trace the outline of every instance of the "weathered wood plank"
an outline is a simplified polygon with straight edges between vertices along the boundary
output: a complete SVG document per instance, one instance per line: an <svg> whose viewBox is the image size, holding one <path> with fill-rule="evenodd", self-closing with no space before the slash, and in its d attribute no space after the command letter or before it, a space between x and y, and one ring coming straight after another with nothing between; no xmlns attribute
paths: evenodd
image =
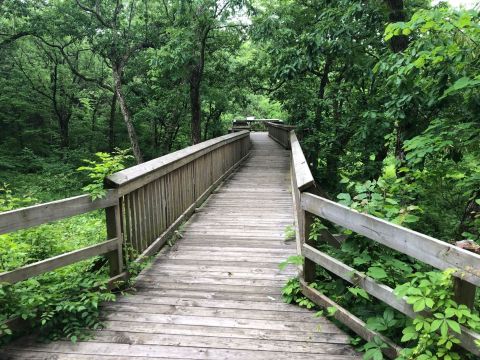
<svg viewBox="0 0 480 360"><path fill-rule="evenodd" d="M137 344L194 347L217 348L225 348L241 350L293 352L315 354L355 355L350 346L342 344L320 343L311 343L304 341L300 341L295 343L275 340L266 341L261 339L244 339L224 337L181 335L168 335L158 336L158 334L140 333L131 333L127 335L121 332L107 331L102 331L96 338L96 342Z"/></svg>
<svg viewBox="0 0 480 360"><path fill-rule="evenodd" d="M296 179L296 185L299 190L302 191L314 186L315 183L307 162L304 155L299 142L296 136L295 132L291 132L290 137L292 160L292 164L294 172Z"/></svg>
<svg viewBox="0 0 480 360"><path fill-rule="evenodd" d="M171 334L201 336L201 335L219 337L226 336L232 338L257 339L262 339L266 341L272 340L287 341L306 341L310 343L322 343L326 342L335 343L348 343L349 337L343 333L330 333L325 331L305 332L276 330L254 329L232 328L227 329L220 327L197 325L197 326L173 324L166 326L163 324L134 322L113 321L105 321L106 328L113 331L125 331L149 333L162 334Z"/></svg>

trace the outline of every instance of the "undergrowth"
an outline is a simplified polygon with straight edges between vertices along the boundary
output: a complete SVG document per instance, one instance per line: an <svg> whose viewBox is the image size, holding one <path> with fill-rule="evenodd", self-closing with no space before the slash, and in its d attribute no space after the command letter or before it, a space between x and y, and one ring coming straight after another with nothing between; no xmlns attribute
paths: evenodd
<svg viewBox="0 0 480 360"><path fill-rule="evenodd" d="M0 344L5 344L20 334L36 329L43 340L68 339L74 342L87 338L90 330L102 327L98 305L106 301L114 301L116 296L107 287L109 276L108 262L101 257L95 257L14 284L0 283ZM106 241L105 211L99 210L51 223L0 235L0 273L13 270L25 265L101 242ZM79 169L88 172L92 183L84 186L94 198L103 197L103 178L116 171L120 170L128 156L125 151L119 151L113 155L98 153L99 161L88 161L89 166ZM9 185L3 183L0 187L0 212L7 211L37 203L35 191L31 196L19 197ZM127 264L131 280L148 262L142 264ZM23 319L22 331L12 331L12 319ZM43 187L39 193L41 198L53 197L52 193L46 197ZM119 284L120 288L128 288L131 284Z"/></svg>
<svg viewBox="0 0 480 360"><path fill-rule="evenodd" d="M320 230L328 228L317 218L310 229L309 240L314 243L316 248L377 281L394 289L394 293L399 299L404 298L416 314L414 320L370 295L353 281L350 283L319 266L316 267L316 279L310 285L364 321L367 327L393 340L403 347L399 360L415 359L422 360L448 360L471 359L477 358L457 345L461 343L456 337L467 329L480 332L480 318L477 310L472 310L454 300L453 281L454 268L440 271L415 259L384 246L350 231L330 224L328 229L335 233L342 233L348 236L338 249L321 241ZM351 192L338 195L341 202L362 212L366 212L402 225L415 224L419 218L416 214L422 211L418 207L396 200L395 191L407 191L393 175L390 179L385 176L377 181L371 181L361 184L352 183L348 188ZM315 304L301 294L298 279L290 279L283 288L283 298L288 303L294 303L307 308L315 308ZM386 346L379 337L357 346L364 352L364 359L380 360L384 358L382 351ZM291 257L280 265L281 269L289 264L297 265L303 263L303 258Z"/></svg>

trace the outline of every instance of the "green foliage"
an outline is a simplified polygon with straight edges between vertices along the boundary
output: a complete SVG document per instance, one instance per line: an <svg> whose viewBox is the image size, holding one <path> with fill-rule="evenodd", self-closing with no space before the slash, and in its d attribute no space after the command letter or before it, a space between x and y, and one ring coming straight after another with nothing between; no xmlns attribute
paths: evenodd
<svg viewBox="0 0 480 360"><path fill-rule="evenodd" d="M12 210L21 207L26 206L34 201L34 199L29 197L19 198L14 196L13 193L8 184L4 183L5 184L0 184L0 212Z"/></svg>
<svg viewBox="0 0 480 360"><path fill-rule="evenodd" d="M420 211L419 206L408 204L408 202L413 200L412 192L414 191L414 187L408 184L410 178L406 176L397 177L394 164L385 166L383 175L376 180L368 180L362 183L353 181L344 176L342 181L350 192L346 193L341 193L337 195L340 203L362 212L386 219L399 225L416 223L420 218L415 214Z"/></svg>
<svg viewBox="0 0 480 360"><path fill-rule="evenodd" d="M384 359L383 352L382 354L382 349L387 348L387 346L379 337L375 337L374 336L373 341L367 342L363 347L364 352L365 350L365 354L363 358L365 360L380 360Z"/></svg>
<svg viewBox="0 0 480 360"><path fill-rule="evenodd" d="M90 194L93 200L104 197L106 195L106 191L104 187L104 179L110 175L125 168L125 162L134 157L128 154L129 150L124 150L116 149L115 153L111 154L107 153L99 152L95 154L100 161L85 160L83 161L91 166L83 166L78 168L78 170L88 172L88 176L91 180L91 183L83 187L82 190Z"/></svg>
<svg viewBox="0 0 480 360"><path fill-rule="evenodd" d="M90 269L97 259L93 259L85 262L75 264L16 284L0 284L0 342L8 342L15 334L3 323L8 319L19 317L27 321L33 327L39 327L40 333L50 339L67 338L73 341L84 338L87 334L86 329L98 328L100 325L98 304L103 301L113 301L115 296L106 291L105 282L108 278L108 269L102 268L94 272ZM27 264L103 241L106 237L103 213L99 211L59 221L53 224L43 225L28 229L0 235L0 272L9 271ZM32 198L17 198L10 186L4 185L0 196L1 210L5 211L31 204Z"/></svg>
<svg viewBox="0 0 480 360"><path fill-rule="evenodd" d="M405 298L408 303L413 305L414 311L421 313L413 320L409 320L406 327L402 330L403 335L401 341L408 345L402 353L402 359L424 359L459 359L463 357L453 345L461 343L454 335L462 333L461 325L477 332L480 330L480 319L478 311L469 309L464 305L457 304L453 299L453 277L454 269L448 269L442 272L435 272L417 273L411 276L411 281L395 287L395 294L401 298ZM428 312L428 317L424 311Z"/></svg>
<svg viewBox="0 0 480 360"><path fill-rule="evenodd" d="M293 225L289 225L285 227L284 233L284 237L285 241L295 240L295 228Z"/></svg>
<svg viewBox="0 0 480 360"><path fill-rule="evenodd" d="M298 278L290 278L284 286L282 290L282 294L283 300L287 303L295 303L302 307L306 307L308 309L314 308L315 304L312 302L301 293L300 284Z"/></svg>
<svg viewBox="0 0 480 360"><path fill-rule="evenodd" d="M289 256L284 262L282 262L278 265L279 269L283 271L288 265L293 265L298 266L303 264L304 263L304 259L303 256L299 255L291 255L293 256Z"/></svg>
<svg viewBox="0 0 480 360"><path fill-rule="evenodd" d="M106 286L107 275L105 271L100 274L90 272L92 261L77 264L12 285L0 284L0 302L2 310L0 314L0 322L16 317L26 320L34 327L39 327L40 334L51 339L67 338L74 342L89 336L85 329L98 329L101 325L99 314L99 303L106 301L111 301L115 300L115 295L107 291ZM0 342L8 341L13 334L4 326Z"/></svg>

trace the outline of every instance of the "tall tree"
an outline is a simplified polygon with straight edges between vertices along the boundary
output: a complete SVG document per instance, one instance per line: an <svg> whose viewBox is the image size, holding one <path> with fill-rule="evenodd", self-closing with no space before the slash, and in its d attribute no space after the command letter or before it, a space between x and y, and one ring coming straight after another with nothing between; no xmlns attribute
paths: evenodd
<svg viewBox="0 0 480 360"><path fill-rule="evenodd" d="M76 0L76 6L88 16L82 17L83 22L84 35L93 50L105 59L112 73L113 88L121 110L132 148L137 163L143 162L143 157L138 138L133 122L132 116L123 90L125 70L130 60L141 51L153 46L153 41L160 37L158 23L151 22L153 6L149 6L148 2L132 0L128 2L118 0L114 2L106 1L88 1Z"/></svg>
<svg viewBox="0 0 480 360"><path fill-rule="evenodd" d="M202 86L207 58L223 47L221 40L224 40L223 34L227 33L233 36L239 36L239 32L244 28L240 19L233 16L236 11L248 8L249 2L244 0L200 0L190 1L178 0L171 2L167 13L176 32L170 32L170 42L172 46L182 40L181 50L183 52L177 61L185 68L185 75L188 82L189 88L191 119L191 135L192 143L195 144L201 141L202 107Z"/></svg>

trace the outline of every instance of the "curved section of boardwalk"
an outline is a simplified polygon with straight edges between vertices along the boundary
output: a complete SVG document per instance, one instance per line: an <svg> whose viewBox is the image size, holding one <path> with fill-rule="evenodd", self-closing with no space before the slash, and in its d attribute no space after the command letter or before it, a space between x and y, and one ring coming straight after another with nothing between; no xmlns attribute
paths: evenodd
<svg viewBox="0 0 480 360"><path fill-rule="evenodd" d="M281 289L287 278L294 275L293 269L280 272L277 265L295 252L295 242L285 242L283 233L286 226L293 224L292 197L290 191L289 152L284 150L264 133L251 133L253 146L250 158L209 198L184 227L183 236L174 246L158 256L153 265L140 276L137 283L137 292L133 295L120 297L116 303L104 305L105 330L95 332L92 340L75 344L67 342L56 342L44 345L21 341L13 348L0 350L0 358L13 359L235 359L241 360L260 359L323 359L327 360L360 358L348 344L348 336L324 318L314 318L313 312L281 302Z"/></svg>

